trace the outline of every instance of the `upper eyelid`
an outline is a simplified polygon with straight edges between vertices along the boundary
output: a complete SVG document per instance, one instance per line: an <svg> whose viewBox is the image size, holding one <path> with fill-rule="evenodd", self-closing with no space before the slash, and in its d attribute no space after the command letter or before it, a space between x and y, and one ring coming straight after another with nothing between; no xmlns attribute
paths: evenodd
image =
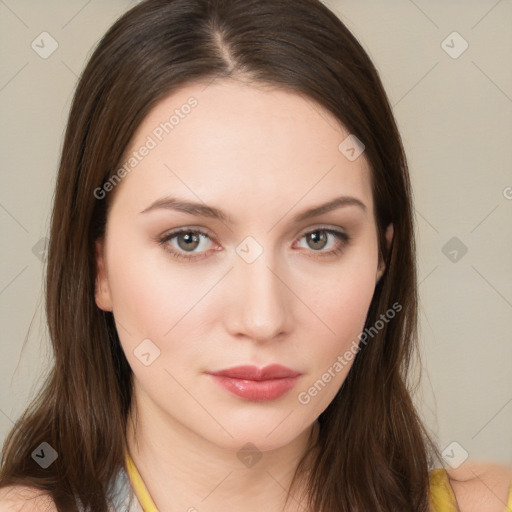
<svg viewBox="0 0 512 512"><path fill-rule="evenodd" d="M194 227L190 227L175 228L161 235L160 238L172 238L184 232L196 232L213 240L216 240L217 237L210 235L209 230L204 228ZM311 228L304 229L300 233L294 237L298 238L310 233L321 230L331 231L335 231L340 232L348 236L347 230L344 228L327 225L318 225Z"/></svg>
<svg viewBox="0 0 512 512"><path fill-rule="evenodd" d="M180 234L189 232L196 233L200 235L208 237L213 242L217 242L218 244L216 237L210 235L206 229L197 227L184 227L180 228L177 228L161 235L158 239L167 241L171 240ZM333 236L341 235L341 238L346 237L348 240L350 237L345 228L335 227L324 225L318 225L304 230L294 237L294 241L299 240L306 235L312 232L326 230Z"/></svg>

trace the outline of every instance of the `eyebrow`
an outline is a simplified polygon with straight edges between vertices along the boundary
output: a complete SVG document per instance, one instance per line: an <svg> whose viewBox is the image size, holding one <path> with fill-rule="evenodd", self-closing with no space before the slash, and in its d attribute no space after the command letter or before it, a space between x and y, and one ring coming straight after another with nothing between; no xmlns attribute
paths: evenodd
<svg viewBox="0 0 512 512"><path fill-rule="evenodd" d="M166 196L155 201L141 212L142 214L159 209L168 209L187 213L196 216L212 218L229 223L234 223L229 215L221 209L201 203L189 201L170 196ZM355 206L360 208L365 214L367 210L366 205L360 200L354 197L348 196L341 196L320 205L308 209L300 213L293 218L294 222L300 222L307 219L321 215L342 207Z"/></svg>

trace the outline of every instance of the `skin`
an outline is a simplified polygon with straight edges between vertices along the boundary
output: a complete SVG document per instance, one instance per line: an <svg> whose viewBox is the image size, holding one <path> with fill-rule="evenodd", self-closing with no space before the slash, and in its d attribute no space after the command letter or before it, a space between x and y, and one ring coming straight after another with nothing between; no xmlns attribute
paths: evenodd
<svg viewBox="0 0 512 512"><path fill-rule="evenodd" d="M364 155L350 162L337 147L350 134L333 116L312 101L292 91L230 80L219 80L207 86L197 83L186 86L158 103L138 128L126 154L141 147L155 128L193 95L199 102L115 188L104 239L97 242L97 306L113 312L121 344L134 374L134 406L138 416L128 423L128 449L156 505L161 512L235 510L281 512L294 469L315 430L317 417L330 403L346 377L353 359L306 405L297 400L349 348L362 330L375 287L384 267L379 259L369 167ZM260 366L278 362L302 373L295 387L280 399L255 403L229 394L204 373L244 364ZM140 213L167 194L221 208L230 216L224 221L163 208ZM343 195L358 198L367 207L345 206L297 223L293 219L298 213ZM160 244L156 239L178 228L200 229L209 235L188 250L181 236ZM160 355L146 367L133 352L147 338L160 350ZM250 235L264 252L249 264L236 251ZM250 441L263 456L249 468L236 455ZM337 229L352 238L348 243L320 230L327 238L322 244L305 235L323 228ZM295 493L285 510L299 510L300 493ZM197 258L189 260L172 258L171 249ZM393 231L390 224L386 240L391 243ZM338 255L330 252L340 245L344 248Z"/></svg>
<svg viewBox="0 0 512 512"><path fill-rule="evenodd" d="M349 347L353 335L361 328L377 279L377 249L368 171L364 156L350 163L336 149L347 133L329 114L296 94L247 86L237 82L217 82L204 89L203 85L190 86L161 102L140 127L128 151L140 148L148 134L193 94L201 103L116 187L105 240L97 243L98 270L96 296L97 307L114 313L121 343L134 373L134 408L139 414L128 422L127 436L130 453L160 512L237 510L274 512L283 509L284 497L294 469L321 412L333 398L347 374L350 364L305 406L297 401L298 392L306 390ZM304 372L295 389L275 402L246 403L213 385L202 371L247 363L263 365L276 361ZM452 486L461 512L504 512L512 476L510 466L466 461L459 469L449 471ZM195 263L174 260L151 237L175 228L196 226L209 230L223 250ZM238 224L232 225L169 211L138 214L156 199L170 193L225 208ZM298 251L309 247L302 235L324 224L345 229L354 240L338 258L313 259ZM50 496L35 487L10 486L0 489L0 509L7 511L57 511ZM369 210L364 216L353 207L337 210L294 226L290 221L294 213L343 193L363 199ZM255 237L265 252L249 265L234 250L247 235ZM143 338L151 338L162 353L147 367L132 353ZM263 453L261 459L251 467L244 466L235 454L249 440ZM295 492L285 511L299 511L299 493ZM392 226L387 231L388 244L392 237Z"/></svg>
<svg viewBox="0 0 512 512"><path fill-rule="evenodd" d="M320 414L334 397L350 368L350 364L305 406L296 399L347 349L362 326L379 274L377 263L377 245L368 167L363 155L351 163L336 148L348 133L334 118L314 104L293 93L246 86L239 82L216 82L206 88L198 84L179 91L158 104L139 129L127 153L142 146L151 131L194 94L200 104L117 185L104 239L97 242L97 306L114 314L122 346L134 373L134 409L138 414L128 422L127 435L130 453L159 512L266 511L299 511L300 492L295 491L285 510L282 504L294 470ZM215 386L203 372L251 362L261 366L271 362L283 363L304 373L294 390L274 402L247 403ZM459 469L448 471L461 512L504 512L512 476L510 466L466 461ZM194 263L175 259L151 238L172 229L193 226L208 229L222 250ZM139 214L156 199L170 193L225 208L237 223L233 225L166 210ZM324 225L342 228L352 235L352 242L338 257L313 259L298 249L309 250L303 234ZM0 508L7 512L57 510L48 494L30 486L8 486L0 489ZM294 226L290 217L309 206L320 204L340 194L358 196L367 206L366 216L350 206ZM235 251L248 234L255 237L265 252L249 265ZM143 365L133 352L144 338L150 338L162 352L149 366ZM245 467L235 455L250 440L263 455L252 467ZM386 237L389 245L394 231L390 225ZM203 242L200 251L214 247Z"/></svg>
<svg viewBox="0 0 512 512"><path fill-rule="evenodd" d="M450 484L456 497L459 508L463 512L508 512L507 503L509 492L512 492L512 467L487 461L474 461L468 460L458 468L449 470L449 476L453 479Z"/></svg>

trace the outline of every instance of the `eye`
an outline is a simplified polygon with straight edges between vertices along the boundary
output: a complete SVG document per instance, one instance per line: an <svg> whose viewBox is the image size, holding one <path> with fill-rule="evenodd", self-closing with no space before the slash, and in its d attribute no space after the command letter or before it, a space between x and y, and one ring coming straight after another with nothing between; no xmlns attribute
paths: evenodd
<svg viewBox="0 0 512 512"><path fill-rule="evenodd" d="M198 260L208 257L208 241L212 240L207 233L199 229L183 228L161 236L155 240L164 247L170 254L173 258L184 260ZM346 233L329 228L319 228L302 235L299 240L306 239L306 243L315 255L322 257L338 255L343 251L351 239ZM328 246L329 250L323 250ZM217 247L214 251L219 250Z"/></svg>
<svg viewBox="0 0 512 512"><path fill-rule="evenodd" d="M205 246L204 239L211 240L208 234L200 230L187 228L174 231L157 240L174 258L188 260L205 258L207 254L204 252ZM195 252L202 253L199 257ZM196 248L203 249L203 250L195 251ZM175 240L175 243L171 243Z"/></svg>
<svg viewBox="0 0 512 512"><path fill-rule="evenodd" d="M309 248L313 249L313 252L318 253L318 256L331 256L339 254L343 251L351 239L346 233L332 229L324 228L320 228L306 233L299 239L305 239ZM330 250L322 250L329 246ZM331 242L329 245L329 238L331 238Z"/></svg>

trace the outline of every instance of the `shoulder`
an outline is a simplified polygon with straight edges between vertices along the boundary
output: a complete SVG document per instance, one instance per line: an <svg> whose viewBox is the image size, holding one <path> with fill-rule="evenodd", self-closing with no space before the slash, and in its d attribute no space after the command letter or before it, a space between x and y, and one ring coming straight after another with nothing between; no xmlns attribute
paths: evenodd
<svg viewBox="0 0 512 512"><path fill-rule="evenodd" d="M17 485L0 488L0 512L57 512L57 509L52 498L42 490L32 487Z"/></svg>
<svg viewBox="0 0 512 512"><path fill-rule="evenodd" d="M461 512L506 512L507 508L507 500L509 496L512 476L512 467L490 462L472 461L467 461L460 468L447 470L451 485Z"/></svg>

